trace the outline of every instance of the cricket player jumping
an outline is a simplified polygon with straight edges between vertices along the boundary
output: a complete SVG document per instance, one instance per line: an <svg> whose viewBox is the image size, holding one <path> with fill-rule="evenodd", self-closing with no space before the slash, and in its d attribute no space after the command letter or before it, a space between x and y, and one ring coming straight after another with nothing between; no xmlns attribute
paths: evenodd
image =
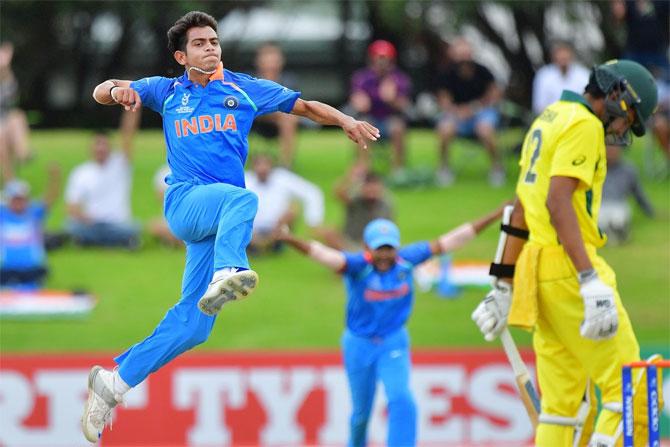
<svg viewBox="0 0 670 447"><path fill-rule="evenodd" d="M365 227L363 238L367 249L358 253L345 253L325 246L315 241L304 241L286 232L280 235L281 239L317 262L343 275L347 294L346 329L342 337L344 364L349 384L352 402L352 413L350 419L349 447L364 447L367 441L367 428L378 381L383 383L388 402L388 429L387 446L392 447L413 447L416 442L416 408L409 384L411 363L409 335L405 326L413 307L414 295L412 275L414 268L434 255L454 251L466 244L502 214L501 208L473 222L464 224L430 242L419 242L400 247L400 229L388 219L375 219Z"/></svg>
<svg viewBox="0 0 670 447"><path fill-rule="evenodd" d="M379 131L368 123L356 120L323 103L298 99L300 94L273 82L230 71L223 68L215 18L201 12L190 12L178 20L168 32L168 46L176 61L186 69L184 75L178 78L150 77L131 82L126 80L107 80L96 87L92 95L98 103L106 105L119 104L127 110L138 110L141 104L161 114L167 150L167 160L172 173L167 179L169 186L165 196L165 215L173 233L186 243L186 262L180 300L168 312L151 335L114 359L119 368L112 372L97 366L92 368L89 378L89 395L82 419L82 430L89 441L96 442L110 418L112 409L121 401L123 394L178 355L205 341L211 332L217 314L225 302L243 298L252 293L258 282L258 275L250 269L245 250L251 238L253 221L257 208L257 197L245 188L243 167L247 158L248 146L247 136L255 117L278 111L303 116L321 124L340 126L349 138L365 150L368 140L377 140Z"/></svg>
<svg viewBox="0 0 670 447"><path fill-rule="evenodd" d="M521 170L516 189L517 194L510 226L503 229L509 235L501 264L494 264L491 269L498 277L497 283L484 301L474 311L473 318L488 341L495 338L507 324L534 330L533 344L537 359L537 376L542 393L541 410L535 442L540 447L584 445L613 447L621 440L621 368L623 364L639 360L639 347L628 316L619 297L614 272L595 251L607 241L597 226L603 183L607 172L605 144L629 145L631 139L629 129L637 136L645 135L644 124L656 108L657 92L652 75L640 65L628 60L614 60L593 68L583 95L564 90L560 100L550 106L534 121L525 138L520 163ZM602 408L593 432L596 405L593 392L594 384L601 390Z"/></svg>

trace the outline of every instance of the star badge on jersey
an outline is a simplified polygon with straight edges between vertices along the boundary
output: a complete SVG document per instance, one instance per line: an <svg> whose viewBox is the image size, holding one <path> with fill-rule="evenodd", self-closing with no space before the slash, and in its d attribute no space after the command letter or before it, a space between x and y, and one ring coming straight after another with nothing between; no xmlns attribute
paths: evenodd
<svg viewBox="0 0 670 447"><path fill-rule="evenodd" d="M236 97L232 96L227 96L224 100L223 102L225 107L229 109L236 109L239 105L239 101Z"/></svg>

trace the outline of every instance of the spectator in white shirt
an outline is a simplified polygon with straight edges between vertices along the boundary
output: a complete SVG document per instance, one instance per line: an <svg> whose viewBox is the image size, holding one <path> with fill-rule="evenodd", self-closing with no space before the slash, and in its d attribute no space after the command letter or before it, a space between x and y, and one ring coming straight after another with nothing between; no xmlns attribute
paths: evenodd
<svg viewBox="0 0 670 447"><path fill-rule="evenodd" d="M323 222L324 214L324 199L322 191L315 185L286 169L274 166L274 162L270 154L258 154L253 158L252 171L245 174L246 187L258 196L258 209L253 226L253 235L250 247L250 252L260 252L279 249L280 245L276 237L280 229L285 225L292 226L298 216L296 200L302 205L304 221L313 231L317 231Z"/></svg>
<svg viewBox="0 0 670 447"><path fill-rule="evenodd" d="M532 106L534 114L538 115L548 106L554 102L558 101L563 90L570 90L581 94L588 82L590 71L582 65L574 61L574 52L572 46L567 42L563 41L559 41L553 44L551 52L552 63L542 67L537 71L533 83Z"/></svg>
<svg viewBox="0 0 670 447"><path fill-rule="evenodd" d="M112 151L108 136L101 131L94 135L91 150L92 159L76 167L70 175L65 193L65 199L69 220L68 229L74 242L84 246L124 247L131 249L137 248L139 241L139 225L132 220L130 207L132 138L137 127L139 119L139 113L124 112L121 122L122 151Z"/></svg>

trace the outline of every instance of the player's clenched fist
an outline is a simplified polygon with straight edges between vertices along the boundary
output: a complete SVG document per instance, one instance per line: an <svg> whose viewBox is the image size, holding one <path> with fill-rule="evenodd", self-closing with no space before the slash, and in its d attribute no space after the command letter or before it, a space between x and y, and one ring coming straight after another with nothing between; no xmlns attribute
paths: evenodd
<svg viewBox="0 0 670 447"><path fill-rule="evenodd" d="M141 100L139 94L133 89L129 87L128 88L115 86L110 90L110 94L113 100L120 105L124 106L125 110L138 110L141 105Z"/></svg>
<svg viewBox="0 0 670 447"><path fill-rule="evenodd" d="M512 292L512 286L504 281L497 280L494 284L492 289L474 311L471 316L473 320L477 325L487 341L492 341L500 334L507 324L507 318L511 302Z"/></svg>
<svg viewBox="0 0 670 447"><path fill-rule="evenodd" d="M584 319L580 328L580 333L583 337L594 340L601 340L610 338L616 334L618 327L618 318L613 289L600 280L597 274L593 273L591 277L585 280L581 281L580 291L584 304Z"/></svg>

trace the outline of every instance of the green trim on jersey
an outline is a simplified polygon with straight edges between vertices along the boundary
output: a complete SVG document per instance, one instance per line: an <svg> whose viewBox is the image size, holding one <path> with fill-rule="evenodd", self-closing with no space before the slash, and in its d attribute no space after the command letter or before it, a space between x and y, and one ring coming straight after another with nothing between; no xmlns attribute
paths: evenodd
<svg viewBox="0 0 670 447"><path fill-rule="evenodd" d="M581 95L573 91L568 90L564 90L561 95L560 101L575 102L579 103L583 105L594 115L595 114L587 100Z"/></svg>

